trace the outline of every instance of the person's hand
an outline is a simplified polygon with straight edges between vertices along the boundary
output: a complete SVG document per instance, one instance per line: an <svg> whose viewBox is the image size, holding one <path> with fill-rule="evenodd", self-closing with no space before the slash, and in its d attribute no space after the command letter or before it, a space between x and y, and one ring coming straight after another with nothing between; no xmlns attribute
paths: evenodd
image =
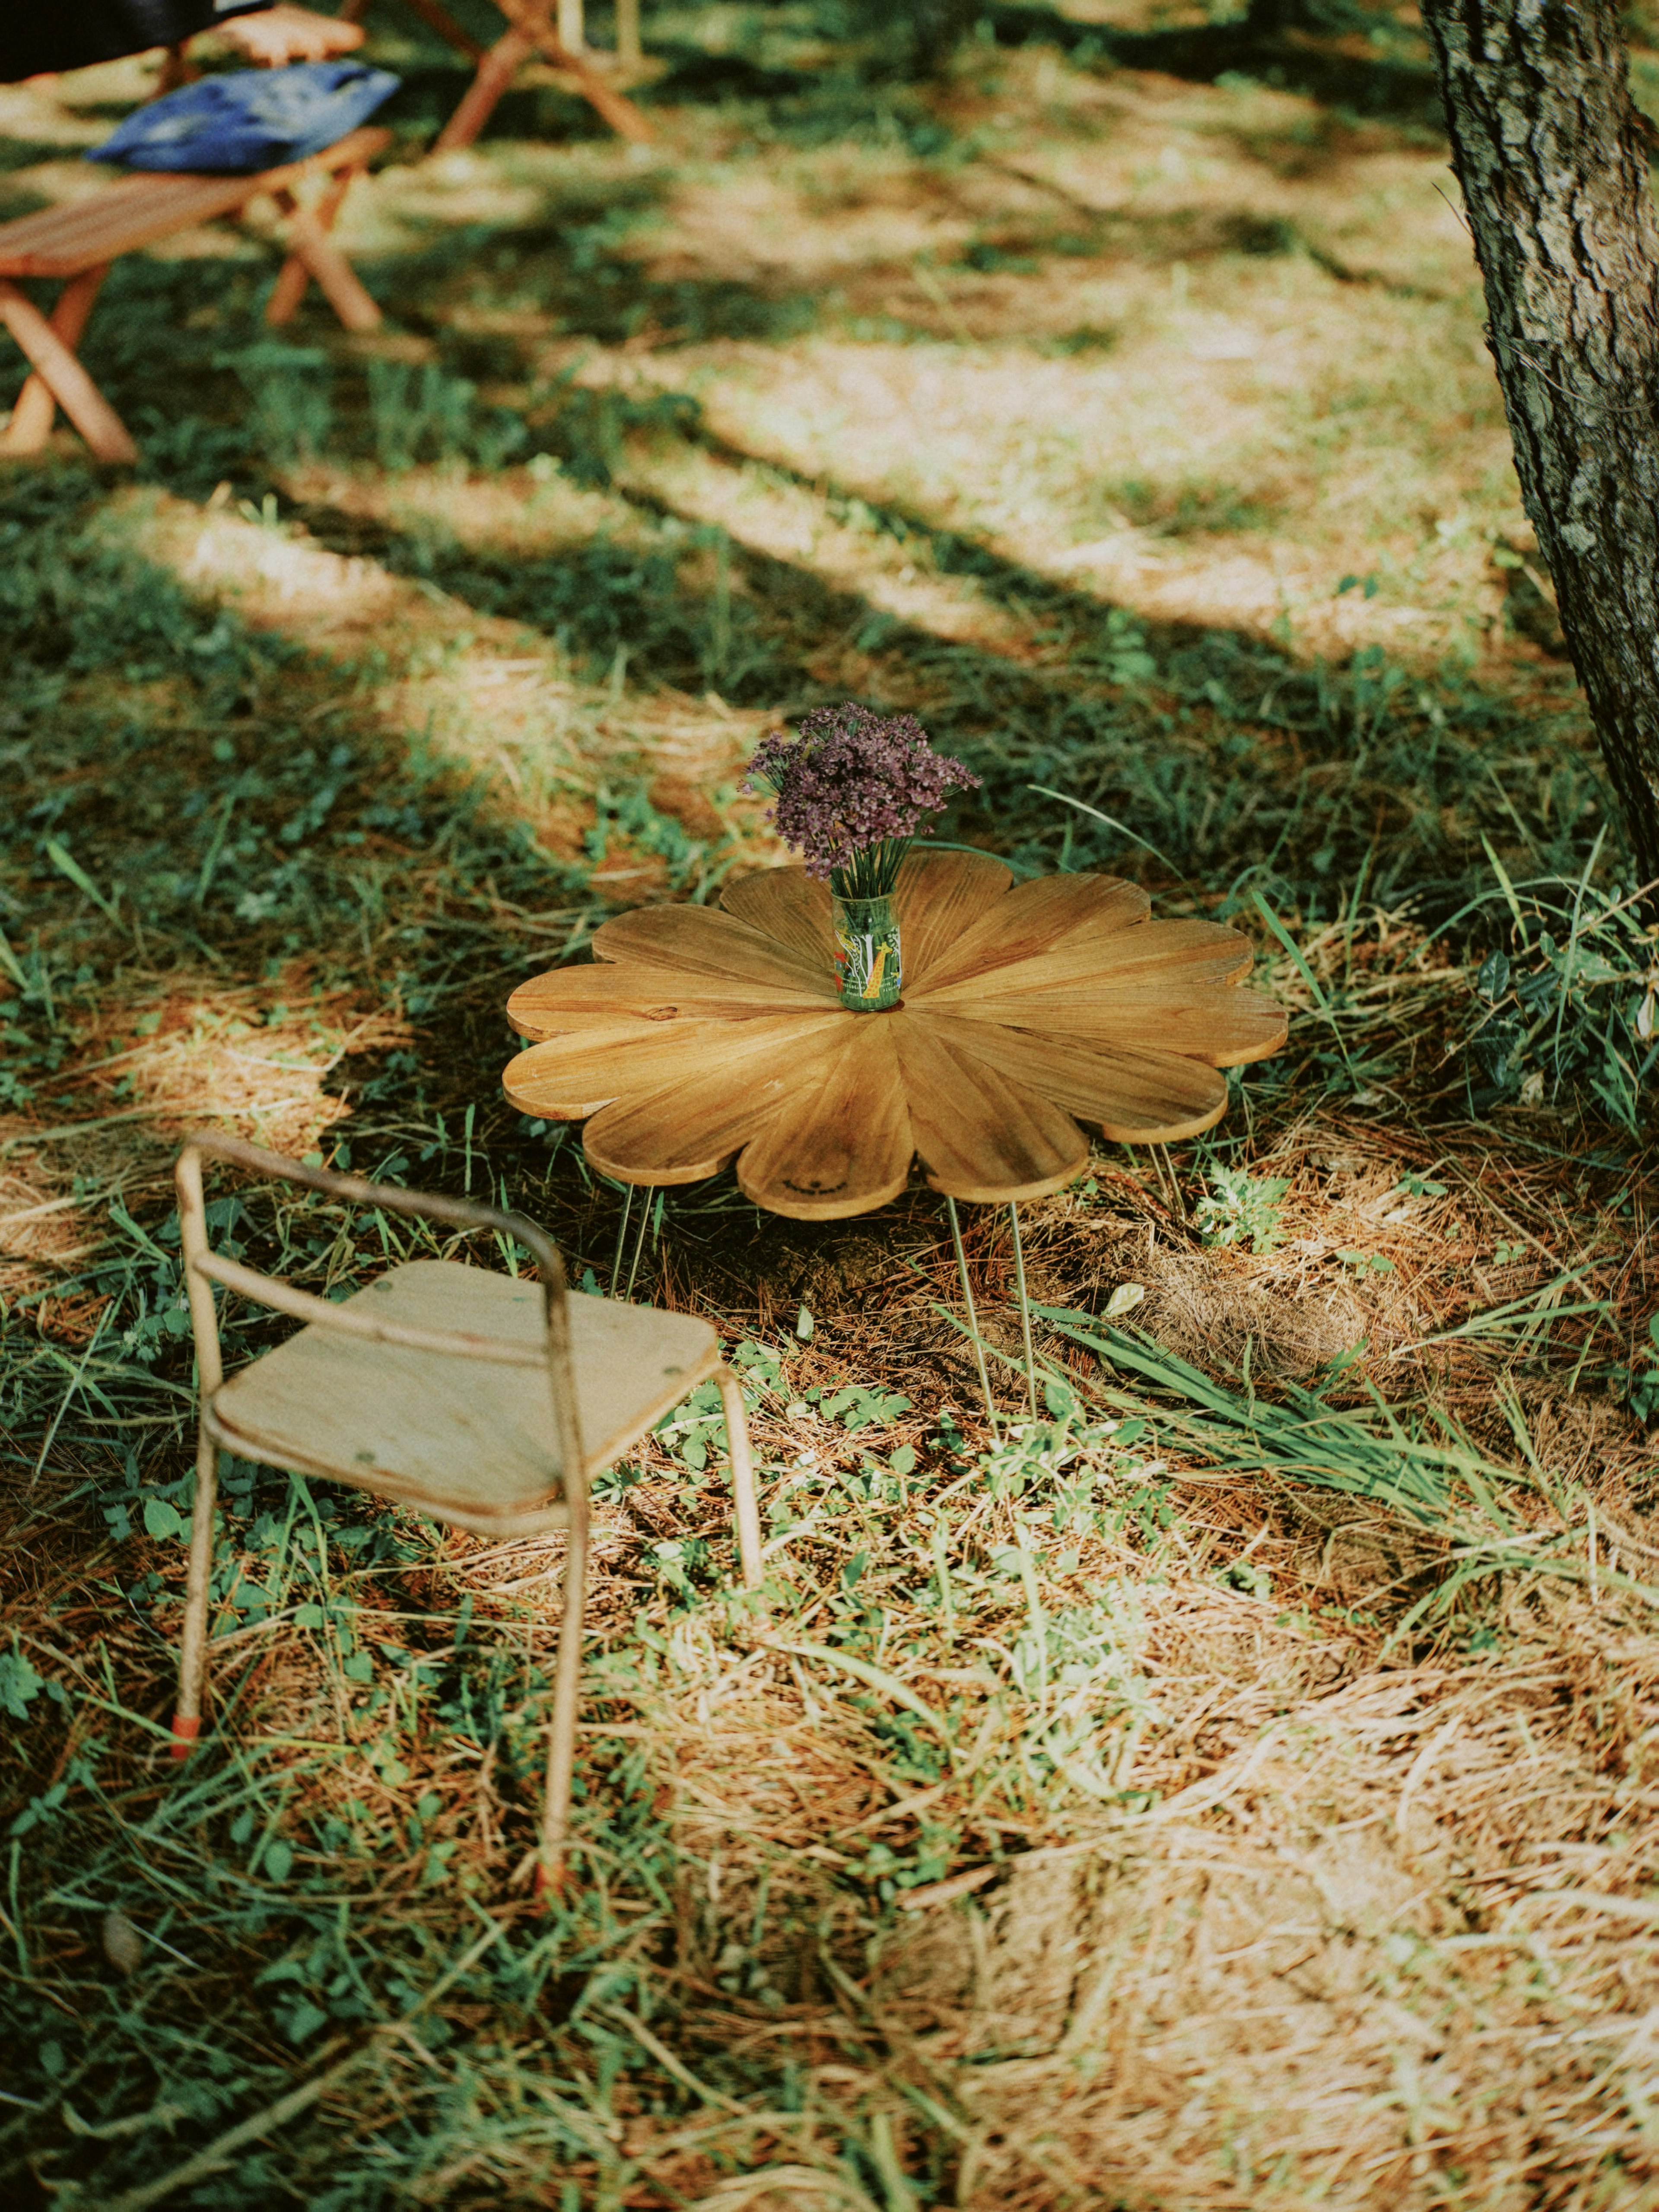
<svg viewBox="0 0 1659 2212"><path fill-rule="evenodd" d="M216 34L234 46L250 60L263 66L276 67L299 61L318 61L351 51L362 44L366 34L358 24L326 16L284 2L252 14L231 17L215 27Z"/></svg>

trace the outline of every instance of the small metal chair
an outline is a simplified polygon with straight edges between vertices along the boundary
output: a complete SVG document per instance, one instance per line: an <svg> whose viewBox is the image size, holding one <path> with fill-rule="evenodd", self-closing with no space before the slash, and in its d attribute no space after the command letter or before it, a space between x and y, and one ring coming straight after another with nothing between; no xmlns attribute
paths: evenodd
<svg viewBox="0 0 1659 2212"><path fill-rule="evenodd" d="M187 1139L175 1167L182 1251L198 1371L198 1474L173 1755L182 1759L200 1734L219 1452L353 1486L458 1526L510 1539L565 1528L568 1543L537 1881L538 1893L562 1882L573 1769L587 1565L589 1483L705 1379L717 1382L726 1415L744 1582L752 1590L763 1579L759 1522L742 1395L711 1324L694 1317L568 1291L562 1262L552 1243L526 1218L456 1199L419 1194L307 1165L237 1139L200 1132ZM204 1156L356 1205L514 1238L533 1256L540 1285L452 1261L421 1260L400 1264L340 1304L319 1297L213 1253L208 1242L201 1174ZM307 1323L300 1332L224 1380L213 1284Z"/></svg>

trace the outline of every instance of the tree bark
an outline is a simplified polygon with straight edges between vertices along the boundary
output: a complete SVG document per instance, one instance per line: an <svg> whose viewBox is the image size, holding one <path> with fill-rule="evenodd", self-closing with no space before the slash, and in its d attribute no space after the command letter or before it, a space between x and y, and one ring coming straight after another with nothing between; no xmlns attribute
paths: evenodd
<svg viewBox="0 0 1659 2212"><path fill-rule="evenodd" d="M1562 626L1627 824L1642 884L1659 880L1659 236L1646 153L1649 128L1629 97L1626 49L1615 5L1598 0L1423 0L1423 15L1433 44L1453 150L1486 292L1488 343L1497 363L1525 507L1554 580Z"/></svg>

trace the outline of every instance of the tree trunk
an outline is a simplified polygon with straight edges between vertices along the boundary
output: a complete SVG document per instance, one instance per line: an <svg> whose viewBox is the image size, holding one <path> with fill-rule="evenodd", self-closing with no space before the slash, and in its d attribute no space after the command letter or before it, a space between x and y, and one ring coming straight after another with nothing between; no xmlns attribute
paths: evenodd
<svg viewBox="0 0 1659 2212"><path fill-rule="evenodd" d="M1629 98L1626 50L1615 5L1598 0L1423 0L1423 15L1434 46L1457 173L1486 287L1487 333L1507 410L1523 501L1554 581L1562 626L1627 823L1642 884L1659 881L1659 231L1649 178L1646 125Z"/></svg>

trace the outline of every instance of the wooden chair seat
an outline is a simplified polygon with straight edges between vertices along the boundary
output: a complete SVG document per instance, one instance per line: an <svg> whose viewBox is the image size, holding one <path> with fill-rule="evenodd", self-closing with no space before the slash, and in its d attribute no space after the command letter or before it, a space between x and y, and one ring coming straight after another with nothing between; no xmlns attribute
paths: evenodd
<svg viewBox="0 0 1659 2212"><path fill-rule="evenodd" d="M217 1445L239 1455L356 1486L460 1526L506 1538L563 1525L568 1516L553 1437L556 1427L547 1368L511 1367L435 1357L403 1345L364 1340L313 1324L238 1372L211 1399L209 1423ZM696 1318L569 1292L568 1307L579 1423L589 1474L603 1469L639 1440L697 1383L715 1375L721 1358L714 1328ZM542 1291L535 1277L515 1279L455 1261L417 1261L393 1269L342 1305L414 1328L462 1332L538 1349L545 1336Z"/></svg>
<svg viewBox="0 0 1659 2212"><path fill-rule="evenodd" d="M248 175L146 172L125 175L83 197L0 225L0 316L33 367L0 440L0 454L29 454L44 447L58 404L100 459L131 462L137 451L119 417L88 376L76 352L100 286L113 260L210 220L243 213L255 198L271 198L287 220L288 255L267 305L266 321L277 325L290 319L313 277L345 328L360 331L379 327L380 311L329 234L350 182L392 138L385 129L365 125L317 155ZM24 278L64 278L65 285L49 320L17 286ZM303 184L319 176L326 180L315 206L303 206L297 195Z"/></svg>

